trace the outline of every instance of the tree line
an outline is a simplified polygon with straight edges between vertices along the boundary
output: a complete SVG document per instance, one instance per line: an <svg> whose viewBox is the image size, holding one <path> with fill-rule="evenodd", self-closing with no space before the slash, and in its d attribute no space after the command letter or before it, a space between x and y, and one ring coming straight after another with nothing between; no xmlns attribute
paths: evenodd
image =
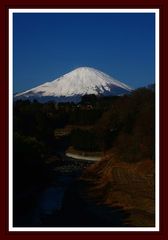
<svg viewBox="0 0 168 240"><path fill-rule="evenodd" d="M56 129L65 127L72 124L74 127L69 137L69 144L78 150L87 151L100 151L104 152L110 149L116 153L122 161L133 162L140 161L145 158L154 159L155 127L155 92L151 89L143 88L132 92L131 94L118 97L108 97L84 96L79 104L69 103L63 103L57 104L53 102L44 103L26 101L19 100L14 102L13 111L13 136L14 178L14 185L22 187L43 180L45 175L45 161L48 156L53 155L60 150L59 140L55 138L54 133ZM78 128L79 124L81 126L92 126L87 129ZM88 105L93 107L87 107Z"/></svg>

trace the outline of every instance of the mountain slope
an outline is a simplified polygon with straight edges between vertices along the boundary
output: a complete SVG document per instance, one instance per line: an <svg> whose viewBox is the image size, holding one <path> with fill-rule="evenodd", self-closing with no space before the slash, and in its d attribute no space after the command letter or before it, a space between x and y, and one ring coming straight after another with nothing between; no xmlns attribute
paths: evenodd
<svg viewBox="0 0 168 240"><path fill-rule="evenodd" d="M96 69L88 67L80 67L62 76L51 82L47 82L39 86L26 91L15 95L15 99L21 98L25 99L37 99L42 101L46 101L51 100L67 102L68 101L73 101L75 102L80 101L81 96L91 94L108 96L109 95L119 95L130 92L132 90L130 87L123 83Z"/></svg>

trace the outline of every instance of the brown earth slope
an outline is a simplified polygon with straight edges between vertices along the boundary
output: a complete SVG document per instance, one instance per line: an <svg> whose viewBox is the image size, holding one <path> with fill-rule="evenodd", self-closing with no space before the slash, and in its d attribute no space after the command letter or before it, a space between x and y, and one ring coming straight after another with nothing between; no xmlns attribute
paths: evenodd
<svg viewBox="0 0 168 240"><path fill-rule="evenodd" d="M101 161L94 164L88 168L85 172L82 177L83 180L88 182L89 186L86 191L87 198L95 200L99 204L106 204L113 207L116 206L122 207L124 210L129 211L130 215L126 221L129 225L134 226L154 226L155 207L154 188L154 165L153 161L149 160L145 160L135 163L128 163L116 161L114 155L110 154L106 154L106 157Z"/></svg>

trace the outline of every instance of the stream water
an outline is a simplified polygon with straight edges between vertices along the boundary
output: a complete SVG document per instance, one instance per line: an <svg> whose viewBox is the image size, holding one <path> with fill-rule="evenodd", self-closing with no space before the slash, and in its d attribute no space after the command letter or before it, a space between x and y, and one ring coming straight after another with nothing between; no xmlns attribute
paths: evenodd
<svg viewBox="0 0 168 240"><path fill-rule="evenodd" d="M37 193L32 194L34 200L32 205L30 205L28 209L23 208L21 212L16 214L14 221L14 226L23 227L110 227L123 226L123 220L127 214L121 209L117 208L110 208L106 206L102 205L98 205L91 201L86 201L80 196L79 191L80 193L84 184L77 180L79 176L80 176L85 165L89 164L87 161L83 160L81 165L77 167L73 165L68 165L64 166L64 171L58 171L53 172L53 178L51 183L43 189ZM79 160L74 160L74 163L79 162Z"/></svg>

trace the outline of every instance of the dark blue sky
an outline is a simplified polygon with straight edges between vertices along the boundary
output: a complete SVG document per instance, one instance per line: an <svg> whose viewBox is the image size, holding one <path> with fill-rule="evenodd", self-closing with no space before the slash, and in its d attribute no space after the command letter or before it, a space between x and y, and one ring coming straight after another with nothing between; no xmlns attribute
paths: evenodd
<svg viewBox="0 0 168 240"><path fill-rule="evenodd" d="M39 85L45 82L53 80L62 75L80 66L87 66L96 68L135 88L149 84L154 82L155 75L155 61L154 57L155 53L155 24L154 13L14 13L14 88L14 92L19 92Z"/></svg>

